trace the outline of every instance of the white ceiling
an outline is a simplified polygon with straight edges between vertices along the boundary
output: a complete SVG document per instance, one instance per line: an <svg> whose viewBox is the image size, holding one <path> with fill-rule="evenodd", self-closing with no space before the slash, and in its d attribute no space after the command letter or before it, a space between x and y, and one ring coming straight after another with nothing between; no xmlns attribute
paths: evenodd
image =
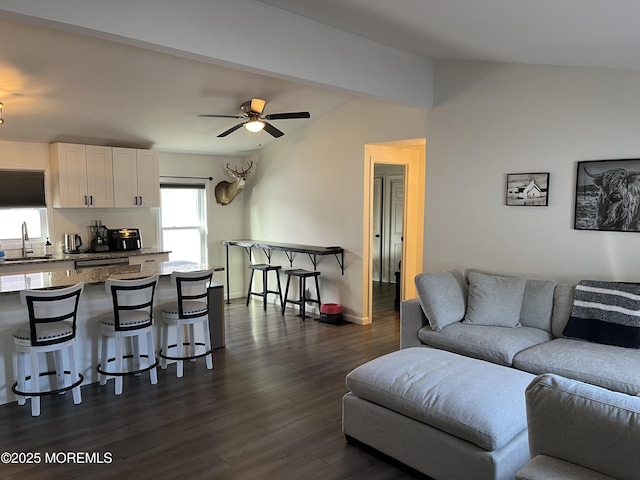
<svg viewBox="0 0 640 480"><path fill-rule="evenodd" d="M640 1L633 0L323 0L259 0L265 3L418 55L433 59L598 67L632 69L640 69L640 30L637 25L640 18Z"/></svg>
<svg viewBox="0 0 640 480"><path fill-rule="evenodd" d="M351 96L287 81L244 72L105 40L0 19L0 99L4 104L5 123L0 126L0 140L46 143L58 141L76 143L129 146L170 151L233 155L259 148L274 140L267 132L251 133L243 128L222 139L215 137L240 121L234 119L198 118L196 114L205 113L240 115L240 104L254 96L268 101L264 113L311 111L312 120L280 120L271 122L286 134L350 100Z"/></svg>
<svg viewBox="0 0 640 480"><path fill-rule="evenodd" d="M5 124L0 127L0 140L47 143L55 141L146 147L162 150L229 155L243 155L274 140L265 132L253 134L241 129L221 140L215 136L237 123L234 119L197 118L198 113L239 114L239 105L254 96L267 100L266 113L311 111L311 120L284 120L273 123L287 134L355 98L355 94L224 67L205 62L57 29L55 24L41 26L3 17L0 21L0 99L4 104ZM640 69L640 30L637 25L640 14L640 0L630 0L365 0L261 0L261 2L426 58L440 59Z"/></svg>

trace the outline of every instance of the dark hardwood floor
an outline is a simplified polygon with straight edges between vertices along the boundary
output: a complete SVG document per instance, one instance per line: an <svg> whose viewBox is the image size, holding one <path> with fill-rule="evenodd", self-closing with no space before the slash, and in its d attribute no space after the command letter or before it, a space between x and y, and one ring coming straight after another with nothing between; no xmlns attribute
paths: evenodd
<svg viewBox="0 0 640 480"><path fill-rule="evenodd" d="M154 386L149 384L148 376L125 378L123 395L114 397L112 380L105 387L93 383L82 388L82 405L73 405L70 394L43 398L41 417L31 418L29 403L21 408L14 403L0 406L0 441L3 451L40 454L40 464L0 464L0 478L25 479L72 478L202 479L397 479L420 478L417 474L366 449L346 442L341 430L341 398L346 393L345 376L350 370L371 359L399 348L399 317L393 306L394 285L376 285L374 323L368 326L350 324L338 326L307 320L303 323L291 308L283 318L277 305L271 304L265 314L258 299L245 308L243 299L234 300L226 309L226 348L214 351L214 371L205 370L204 360L185 364L184 378L175 378L175 365L159 373L159 383ZM45 456L57 452L60 461L69 453L88 452L103 460L107 453L112 459L110 463L45 463Z"/></svg>

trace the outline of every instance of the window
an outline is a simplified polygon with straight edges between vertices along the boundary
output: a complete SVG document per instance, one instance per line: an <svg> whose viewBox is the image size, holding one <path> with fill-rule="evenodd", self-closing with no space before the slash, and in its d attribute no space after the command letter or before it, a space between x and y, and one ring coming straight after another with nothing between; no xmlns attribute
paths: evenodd
<svg viewBox="0 0 640 480"><path fill-rule="evenodd" d="M29 242L44 242L47 236L47 208L0 208L0 240L2 241L4 249L11 248L20 248L21 242L22 223L26 221L29 238Z"/></svg>
<svg viewBox="0 0 640 480"><path fill-rule="evenodd" d="M163 249L171 252L169 256L170 261L183 260L207 264L206 238L205 185L173 184L161 184L161 228Z"/></svg>

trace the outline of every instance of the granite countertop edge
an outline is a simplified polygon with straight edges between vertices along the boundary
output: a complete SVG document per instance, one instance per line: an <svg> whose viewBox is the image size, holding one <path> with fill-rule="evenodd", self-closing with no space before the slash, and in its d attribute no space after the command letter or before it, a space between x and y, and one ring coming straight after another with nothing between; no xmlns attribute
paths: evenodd
<svg viewBox="0 0 640 480"><path fill-rule="evenodd" d="M203 270L211 268L215 271L223 271L224 267L185 261L170 261L157 263L115 266L109 267L96 267L73 270L48 271L7 275L1 275L0 280L0 295L13 294L26 289L53 289L71 286L83 281L87 285L96 285L103 284L108 279L137 279L156 275L161 276L168 276L175 272L189 272Z"/></svg>
<svg viewBox="0 0 640 480"><path fill-rule="evenodd" d="M89 260L98 260L116 258L126 258L135 256L150 255L167 254L171 251L151 248L144 248L139 250L119 251L97 252L88 252L73 254L57 254L47 258L36 258L13 261L8 261L4 258L0 258L0 266L6 266L45 263L50 263Z"/></svg>

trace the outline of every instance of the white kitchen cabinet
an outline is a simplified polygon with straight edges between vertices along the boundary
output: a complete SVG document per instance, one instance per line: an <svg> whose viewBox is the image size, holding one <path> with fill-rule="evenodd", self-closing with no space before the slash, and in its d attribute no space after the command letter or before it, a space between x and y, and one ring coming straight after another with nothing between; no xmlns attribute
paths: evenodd
<svg viewBox="0 0 640 480"><path fill-rule="evenodd" d="M119 148L113 147L114 203L115 207L160 207L159 157L157 151L128 148Z"/></svg>
<svg viewBox="0 0 640 480"><path fill-rule="evenodd" d="M111 147L94 146L60 143L55 143L50 146L51 162L55 188L53 194L54 206L64 208L106 208L114 206L112 153Z"/></svg>

